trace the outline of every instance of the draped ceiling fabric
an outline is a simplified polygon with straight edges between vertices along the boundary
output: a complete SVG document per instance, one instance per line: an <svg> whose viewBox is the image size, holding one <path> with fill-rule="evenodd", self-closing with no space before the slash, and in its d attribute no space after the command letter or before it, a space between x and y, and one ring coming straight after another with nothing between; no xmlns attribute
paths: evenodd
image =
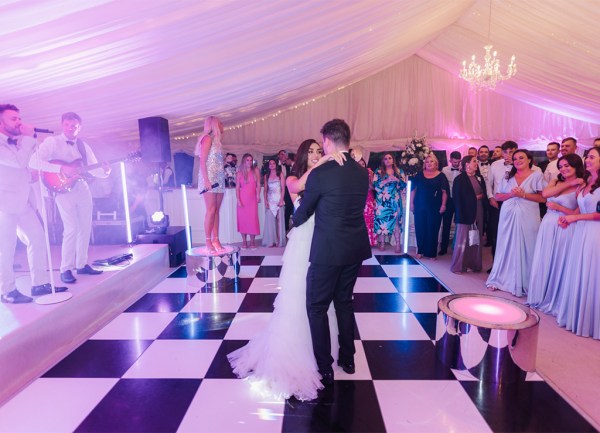
<svg viewBox="0 0 600 433"><path fill-rule="evenodd" d="M74 110L84 117L84 137L97 148L130 146L138 142L137 118L161 116L170 120L172 142L172 149L191 151L196 139L188 136L201 130L204 117L212 114L220 116L228 129L225 144L238 153L248 149L265 154L283 147L293 149L306 137L318 137L319 126L332 117L345 117L353 128L355 142L373 150L401 146L413 133L426 134L434 147L457 148L469 143L495 143L509 138L538 149L549 140L574 135L587 147L600 132L600 44L596 43L597 24L600 20L600 0L493 0L490 39L505 67L511 54L517 55L518 75L499 86L496 92L473 93L457 76L460 62L474 53L481 59L488 32L489 0L257 0L250 2L243 0L85 0L0 0L0 103L13 103L21 108L23 119L40 127L58 129L60 113Z"/></svg>

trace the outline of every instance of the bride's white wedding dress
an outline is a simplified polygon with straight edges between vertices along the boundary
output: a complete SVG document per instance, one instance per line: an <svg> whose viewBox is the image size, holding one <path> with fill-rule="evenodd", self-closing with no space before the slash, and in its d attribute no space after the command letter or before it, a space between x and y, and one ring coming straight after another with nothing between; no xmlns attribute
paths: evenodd
<svg viewBox="0 0 600 433"><path fill-rule="evenodd" d="M238 377L247 378L257 387L259 391L277 398L289 398L293 396L300 400L311 400L317 398L317 391L323 387L314 356L306 306L306 278L309 265L309 256L314 227L314 214L302 225L291 230L288 236L288 242L282 259L283 264L279 279L280 291L274 302L274 311L266 328L245 346L229 354L228 358L234 372ZM328 313L332 338L332 356L337 359L339 345L337 340L338 332L334 310L331 306Z"/></svg>

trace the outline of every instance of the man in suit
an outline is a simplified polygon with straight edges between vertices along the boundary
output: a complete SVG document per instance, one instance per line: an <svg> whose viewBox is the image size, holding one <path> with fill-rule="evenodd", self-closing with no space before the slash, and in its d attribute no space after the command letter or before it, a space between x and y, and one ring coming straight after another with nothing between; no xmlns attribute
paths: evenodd
<svg viewBox="0 0 600 433"><path fill-rule="evenodd" d="M449 245L450 233L452 223L454 215L454 209L453 200L448 199L446 209L442 216L442 234L440 248L438 255L442 256L446 254ZM454 151L450 153L450 165L442 168L442 172L448 180L450 189L451 192L452 190L454 180L460 173L460 166L462 157L459 151ZM452 192L451 197L452 199Z"/></svg>
<svg viewBox="0 0 600 433"><path fill-rule="evenodd" d="M32 198L28 165L36 144L33 127L22 123L18 108L12 104L0 105L0 198L0 268L0 289L2 302L15 304L32 302L32 298L23 294L16 289L13 267L17 236L27 247L27 254L32 283L31 296L51 294L52 290L47 269L47 259L43 228L31 203ZM67 287L55 287L56 292L66 291Z"/></svg>
<svg viewBox="0 0 600 433"><path fill-rule="evenodd" d="M339 329L339 350L338 363L346 373L353 374L355 370L354 361L354 313L352 301L353 290L361 263L372 255L363 213L369 186L368 172L351 158L347 157L343 165L330 161L313 170L307 179L306 188L300 206L294 214L293 221L296 226L303 224L314 212L315 225L310 254L310 265L307 276L307 309L315 357L324 385L333 384L333 376L330 335L327 311L333 300ZM328 154L337 151L348 152L350 140L350 128L343 120L335 119L326 123L321 130L324 151Z"/></svg>

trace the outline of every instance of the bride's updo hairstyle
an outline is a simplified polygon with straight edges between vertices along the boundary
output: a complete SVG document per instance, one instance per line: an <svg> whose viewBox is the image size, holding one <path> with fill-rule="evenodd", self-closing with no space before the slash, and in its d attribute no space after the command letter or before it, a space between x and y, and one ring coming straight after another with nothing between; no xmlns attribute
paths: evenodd
<svg viewBox="0 0 600 433"><path fill-rule="evenodd" d="M301 143L297 151L296 156L292 170L291 175L300 178L308 169L308 154L310 146L314 143L319 143L313 139L307 139Z"/></svg>

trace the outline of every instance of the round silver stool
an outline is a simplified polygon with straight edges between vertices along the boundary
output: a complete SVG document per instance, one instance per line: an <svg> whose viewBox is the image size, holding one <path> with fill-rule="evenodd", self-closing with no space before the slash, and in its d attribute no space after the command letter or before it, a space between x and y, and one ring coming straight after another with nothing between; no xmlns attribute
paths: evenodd
<svg viewBox="0 0 600 433"><path fill-rule="evenodd" d="M197 247L186 251L186 268L188 277L187 282L192 286L197 286L201 287L208 286L212 288L216 288L225 287L235 283L238 279L240 268L240 248L236 246L225 245L223 251L215 252L210 252L204 247Z"/></svg>
<svg viewBox="0 0 600 433"><path fill-rule="evenodd" d="M438 301L438 312L436 324L436 355L446 366L458 370L466 370L480 380L499 383L511 383L525 380L527 372L535 371L537 345L539 325L539 316L528 307L513 301L488 295L471 294L448 295Z"/></svg>

